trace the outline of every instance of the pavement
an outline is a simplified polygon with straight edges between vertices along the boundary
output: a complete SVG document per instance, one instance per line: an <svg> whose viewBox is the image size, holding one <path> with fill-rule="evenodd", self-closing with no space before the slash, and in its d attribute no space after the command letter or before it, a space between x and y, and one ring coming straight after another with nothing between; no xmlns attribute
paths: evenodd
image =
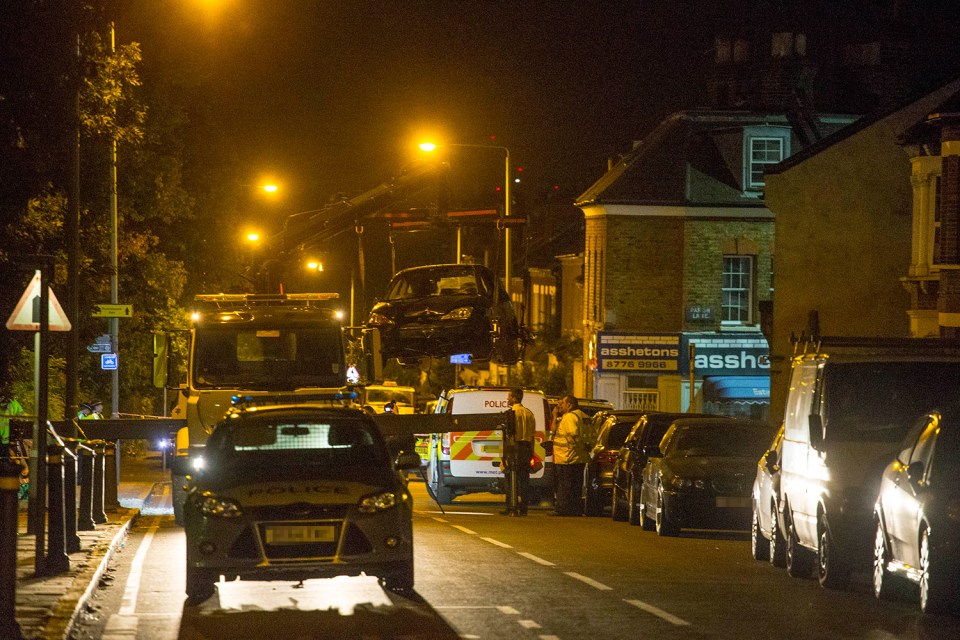
<svg viewBox="0 0 960 640"><path fill-rule="evenodd" d="M69 570L60 574L38 576L35 571L35 535L27 533L26 501L22 502L18 520L16 579L16 619L25 640L67 640L70 636L73 625L96 589L113 555L123 549L129 529L138 517L145 502L164 479L158 464L147 464L142 456L139 460L134 457L127 458L126 470L122 461L121 481L118 488L118 505L106 511L107 522L96 526L95 530L77 532L80 539L80 550L69 555Z"/></svg>

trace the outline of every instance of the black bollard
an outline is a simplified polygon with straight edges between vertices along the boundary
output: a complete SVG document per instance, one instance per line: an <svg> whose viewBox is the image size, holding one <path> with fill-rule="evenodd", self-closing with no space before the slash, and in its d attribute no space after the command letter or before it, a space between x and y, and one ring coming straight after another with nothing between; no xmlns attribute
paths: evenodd
<svg viewBox="0 0 960 640"><path fill-rule="evenodd" d="M68 554L78 552L81 548L81 542L77 532L77 494L76 490L77 482L77 447L79 443L73 439L65 440L65 446L63 454L64 474L64 512L65 516L64 527L65 548Z"/></svg>
<svg viewBox="0 0 960 640"><path fill-rule="evenodd" d="M97 524L103 524L107 522L107 517L104 511L104 487L105 465L105 442L99 441L94 445L95 454L93 466L92 501L92 515L93 521Z"/></svg>
<svg viewBox="0 0 960 640"><path fill-rule="evenodd" d="M80 488L77 519L77 531L90 531L95 529L95 523L93 519L93 466L95 455L94 450L80 443L78 447Z"/></svg>
<svg viewBox="0 0 960 640"><path fill-rule="evenodd" d="M15 640L23 640L22 630L15 619L16 591L16 575L19 480L22 466L8 457L4 456L0 458L0 638Z"/></svg>
<svg viewBox="0 0 960 640"><path fill-rule="evenodd" d="M48 502L47 525L48 529L47 550L44 562L44 572L47 576L68 571L70 567L69 557L66 553L65 546L64 523L64 486L63 447L59 444L49 444L47 461L48 473Z"/></svg>
<svg viewBox="0 0 960 640"><path fill-rule="evenodd" d="M115 512L119 508L118 495L118 475L117 464L118 460L117 453L116 442L107 442L105 454L104 495L104 507L106 511Z"/></svg>

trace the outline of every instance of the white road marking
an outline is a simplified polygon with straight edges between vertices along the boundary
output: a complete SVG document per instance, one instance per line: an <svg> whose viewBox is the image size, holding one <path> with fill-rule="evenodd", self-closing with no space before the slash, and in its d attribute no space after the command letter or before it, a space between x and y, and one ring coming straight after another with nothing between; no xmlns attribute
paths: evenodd
<svg viewBox="0 0 960 640"><path fill-rule="evenodd" d="M514 608L510 606L498 606L496 607L502 614L509 615L519 615L519 611Z"/></svg>
<svg viewBox="0 0 960 640"><path fill-rule="evenodd" d="M544 566L555 566L555 564L532 554L527 552L518 552L518 554L524 557Z"/></svg>
<svg viewBox="0 0 960 640"><path fill-rule="evenodd" d="M144 562L155 534L159 527L159 521L155 521L146 534L132 562L130 572L128 576L119 612L120 616L132 615L136 614L136 605L139 592Z"/></svg>
<svg viewBox="0 0 960 640"><path fill-rule="evenodd" d="M418 513L428 514L435 513L441 513L445 515L462 515L485 516L492 516L496 514L486 512L453 511L449 510L441 512L439 511L430 511L426 510L420 511L418 509Z"/></svg>
<svg viewBox="0 0 960 640"><path fill-rule="evenodd" d="M527 629L538 629L542 627L536 622L532 620L517 620L518 624Z"/></svg>
<svg viewBox="0 0 960 640"><path fill-rule="evenodd" d="M464 532L465 533L473 535L477 535L478 534L474 531L462 526L458 525L450 525L454 528Z"/></svg>
<svg viewBox="0 0 960 640"><path fill-rule="evenodd" d="M593 587L599 590L608 591L612 590L612 588L590 578L575 572L563 572L567 575Z"/></svg>
<svg viewBox="0 0 960 640"><path fill-rule="evenodd" d="M486 537L482 537L481 539L497 546L504 548L512 548L512 546L492 538Z"/></svg>
<svg viewBox="0 0 960 640"><path fill-rule="evenodd" d="M689 626L690 623L659 608L639 600L635 600L625 599L624 601L640 609L667 621L676 626Z"/></svg>
<svg viewBox="0 0 960 640"><path fill-rule="evenodd" d="M442 518L438 517L432 517L432 519L438 522L443 523L448 523L448 521Z"/></svg>
<svg viewBox="0 0 960 640"><path fill-rule="evenodd" d="M560 640L559 636L551 635L542 635L538 636L539 640Z"/></svg>

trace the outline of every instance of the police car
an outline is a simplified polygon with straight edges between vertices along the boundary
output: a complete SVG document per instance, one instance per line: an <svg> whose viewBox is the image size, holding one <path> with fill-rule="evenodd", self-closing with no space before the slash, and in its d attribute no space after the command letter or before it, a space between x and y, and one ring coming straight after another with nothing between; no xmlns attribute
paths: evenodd
<svg viewBox="0 0 960 640"><path fill-rule="evenodd" d="M419 457L413 452L403 452L393 461L376 424L360 411L342 407L295 405L276 405L233 409L211 434L201 457L192 458L184 514L187 549L186 593L194 603L210 597L219 578L251 580L298 580L364 573L377 576L385 587L397 590L411 589L414 583L411 497L400 473L419 466Z"/></svg>

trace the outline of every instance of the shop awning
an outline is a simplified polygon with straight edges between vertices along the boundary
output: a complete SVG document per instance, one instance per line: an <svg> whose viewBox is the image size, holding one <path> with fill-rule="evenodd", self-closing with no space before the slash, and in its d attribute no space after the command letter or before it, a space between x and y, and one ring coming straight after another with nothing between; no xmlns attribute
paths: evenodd
<svg viewBox="0 0 960 640"><path fill-rule="evenodd" d="M770 393L770 381L768 376L710 376L704 379L703 390L704 400L709 401L735 400L742 401L769 402Z"/></svg>

